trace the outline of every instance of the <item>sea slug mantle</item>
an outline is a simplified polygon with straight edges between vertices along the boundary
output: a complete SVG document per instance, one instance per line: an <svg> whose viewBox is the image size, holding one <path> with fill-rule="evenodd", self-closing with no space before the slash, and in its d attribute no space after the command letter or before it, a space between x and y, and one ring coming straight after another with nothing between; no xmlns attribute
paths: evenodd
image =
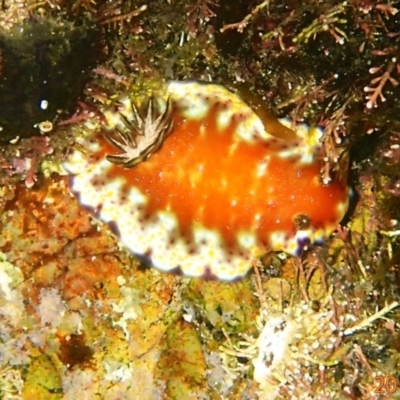
<svg viewBox="0 0 400 400"><path fill-rule="evenodd" d="M328 185L321 181L321 170L324 164L320 140L323 133L321 129L298 125L295 132L290 129L290 122L283 120L273 122L274 132L266 132L267 124L236 94L219 85L208 83L171 81L160 91L138 105L129 95L120 98L112 105L101 110L105 117L98 128L77 139L80 145L72 150L63 165L70 175L71 189L81 204L92 212L94 216L109 225L125 246L136 255L147 259L157 269L193 277L215 278L229 281L242 277L251 269L253 260L268 251L284 251L292 255L298 255L311 244L320 243L331 234L346 212L348 205L349 190L346 181L347 170L334 177ZM347 162L343 157L342 163L347 169Z"/></svg>

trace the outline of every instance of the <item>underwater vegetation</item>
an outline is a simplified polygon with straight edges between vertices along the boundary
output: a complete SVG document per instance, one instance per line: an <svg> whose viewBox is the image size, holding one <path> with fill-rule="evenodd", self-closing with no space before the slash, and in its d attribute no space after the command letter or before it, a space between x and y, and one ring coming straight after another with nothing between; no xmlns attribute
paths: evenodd
<svg viewBox="0 0 400 400"><path fill-rule="evenodd" d="M396 2L344 1L294 1L156 0L152 1L6 0L0 4L0 396L7 399L328 399L378 399L399 397L400 189L399 63L400 5Z"/></svg>

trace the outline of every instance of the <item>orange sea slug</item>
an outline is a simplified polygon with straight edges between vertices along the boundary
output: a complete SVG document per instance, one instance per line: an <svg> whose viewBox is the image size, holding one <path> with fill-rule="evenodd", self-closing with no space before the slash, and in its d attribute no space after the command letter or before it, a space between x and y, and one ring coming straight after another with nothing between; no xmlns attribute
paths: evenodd
<svg viewBox="0 0 400 400"><path fill-rule="evenodd" d="M127 96L119 99L114 106L103 110L106 121L96 133L90 133L79 140L86 152L77 148L72 151L65 163L65 168L71 175L71 188L82 205L90 209L96 217L109 225L125 246L135 254L149 260L154 267L164 271L179 272L187 276L231 280L244 276L252 266L252 261L269 250L286 252L296 256L312 243L319 243L333 231L347 210L349 193L345 171L326 185L321 181L320 172L324 164L321 148L322 130L301 125L293 132L288 121L263 118L260 112L255 113L240 97L221 86L209 83L171 81L161 92L139 107Z"/></svg>

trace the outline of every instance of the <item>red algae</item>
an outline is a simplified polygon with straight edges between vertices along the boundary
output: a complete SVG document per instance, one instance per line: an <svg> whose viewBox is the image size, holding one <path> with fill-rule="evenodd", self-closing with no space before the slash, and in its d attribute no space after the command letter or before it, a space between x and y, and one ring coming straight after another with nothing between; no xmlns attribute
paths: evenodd
<svg viewBox="0 0 400 400"><path fill-rule="evenodd" d="M32 129L42 137L21 140L32 127L32 121L19 117L44 104L54 107L52 99L26 96L11 109L13 117L29 129L10 132L3 118L0 130L7 142L0 151L1 180L0 195L0 397L25 400L114 399L230 399L377 398L398 396L399 334L399 192L398 141L399 123L396 112L400 93L398 45L399 8L396 3L352 0L339 3L312 0L301 5L288 1L233 2L216 0L171 1L138 2L44 1L8 0L0 15L1 37L0 75L17 99L22 80L17 68L9 68L8 43L16 43L24 53L27 43L14 41L27 26L41 55L53 53L39 29L44 25L58 28L66 22L99 31L107 59L91 72L89 81L77 104L71 97L71 110L60 108L46 123L54 129L49 134L41 130L42 122ZM298 139L301 121L322 126L319 134L311 129L311 137L318 137L317 146L306 146L314 161L324 159L322 183L346 182L347 165L341 151L350 152L352 173L348 182L358 194L348 216L327 239L337 220L321 236L326 245L313 247L304 232L313 220L301 211L292 220L291 228L303 233L295 248L297 258L269 252L260 259L251 252L240 272L234 268L217 277L230 281L254 265L254 275L232 283L185 279L146 267L151 263L162 271L174 265L171 249L178 244L186 246L187 270L171 269L192 276L211 276L208 266L215 267L226 253L237 248L236 239L225 223L215 235L203 235L196 243L190 223L182 224L174 215L185 215L185 203L174 202L174 213L157 212L157 202L173 204L173 177L167 193L169 200L152 185L153 212L146 212L146 202L139 205L140 228L131 236L111 219L101 218L103 202L95 208L77 202L70 194L66 179L41 177L62 172L59 164L73 144L87 156L94 148L85 140L100 130L122 142L115 126L125 134L135 132L133 120L121 123L121 114L128 119L133 108L118 102L124 98L136 102L140 110L142 93L157 95L164 78L193 78L244 87L252 94L241 97L261 121L270 138L265 150L275 153L304 146L305 135ZM125 160L123 148L107 143L107 151L90 158L90 164ZM158 142L134 160L150 164L173 136L169 135L157 151ZM131 185L111 186L123 202L131 201ZM88 358L62 357L62 350L91 349ZM171 112L175 128L193 123L193 114L183 119ZM31 80L25 88L41 94L46 82ZM171 233L156 240L148 233L160 225ZM220 215L205 212L199 215L215 227ZM57 69L56 86L62 85L68 64ZM93 178L99 189L108 183L98 169ZM248 220L244 206L234 214L231 221ZM284 128L273 115L287 115L293 120ZM203 251L212 250L206 262L199 262L199 243ZM247 184L239 183L242 204L248 195ZM34 63L27 76L44 60L33 51ZM261 253L271 244L256 235ZM166 93L161 89L161 98L154 110L162 111ZM125 164L121 163L111 178L115 184ZM208 159L223 152L209 147ZM247 163L236 166L235 173L247 171ZM232 121L237 125L240 113L234 112ZM210 200L209 205L227 204L223 201ZM181 199L190 203L183 190L179 192ZM152 248L137 245L147 239ZM130 252L148 261L141 264ZM201 265L196 272L189 263ZM208 196L196 193L205 203ZM168 248L156 249L161 241ZM62 58L65 49L55 50ZM288 238L280 237L284 247Z"/></svg>

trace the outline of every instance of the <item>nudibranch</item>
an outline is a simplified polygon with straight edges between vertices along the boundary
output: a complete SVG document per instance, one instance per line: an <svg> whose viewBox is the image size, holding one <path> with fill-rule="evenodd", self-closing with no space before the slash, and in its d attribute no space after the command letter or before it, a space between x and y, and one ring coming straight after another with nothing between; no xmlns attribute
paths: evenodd
<svg viewBox="0 0 400 400"><path fill-rule="evenodd" d="M146 101L138 102L129 95L117 99L113 104L102 109L104 118L98 129L92 128L77 141L81 146L76 146L67 157L64 166L70 176L71 189L82 206L90 210L93 215L108 225L130 251L160 270L196 277L212 278L230 281L243 277L251 268L255 259L269 251L282 251L296 256L313 243L321 243L325 237L329 236L343 217L348 207L349 188L346 183L346 156L342 157L343 173L337 173L327 185L321 180L321 170L324 164L321 141L322 129L298 125L294 132L287 120L269 120L259 109L257 113L236 94L221 86L211 83L171 81Z"/></svg>

